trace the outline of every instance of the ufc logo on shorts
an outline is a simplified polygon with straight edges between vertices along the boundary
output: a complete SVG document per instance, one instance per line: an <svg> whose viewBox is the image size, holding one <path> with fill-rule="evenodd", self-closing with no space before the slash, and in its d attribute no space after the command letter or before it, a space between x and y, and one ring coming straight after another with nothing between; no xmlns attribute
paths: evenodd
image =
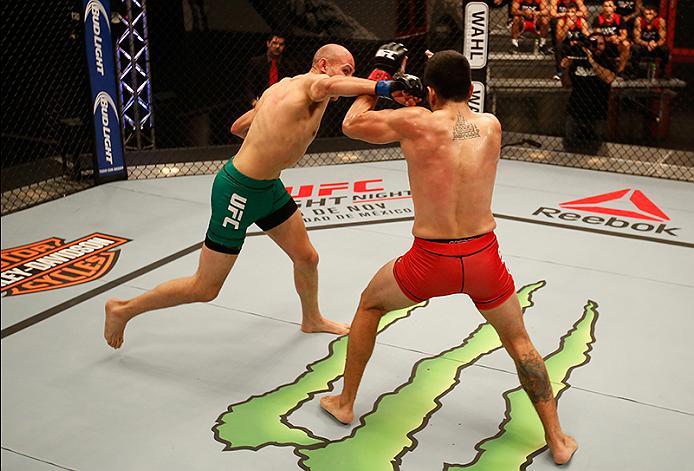
<svg viewBox="0 0 694 471"><path fill-rule="evenodd" d="M222 225L226 228L227 224L231 224L237 231L239 227L239 223L243 216L243 212L247 199L238 195L235 192L230 199L230 203L228 209L231 213L231 217L225 217Z"/></svg>

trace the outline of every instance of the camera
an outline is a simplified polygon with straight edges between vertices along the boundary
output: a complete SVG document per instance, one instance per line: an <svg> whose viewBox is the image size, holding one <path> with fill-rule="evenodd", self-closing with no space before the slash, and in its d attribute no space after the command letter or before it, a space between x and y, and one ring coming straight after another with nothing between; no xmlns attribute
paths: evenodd
<svg viewBox="0 0 694 471"><path fill-rule="evenodd" d="M594 52L598 49L598 42L595 36L586 37L586 36L579 32L569 39L569 46L566 57L574 60L587 59L587 56L584 50L584 48Z"/></svg>

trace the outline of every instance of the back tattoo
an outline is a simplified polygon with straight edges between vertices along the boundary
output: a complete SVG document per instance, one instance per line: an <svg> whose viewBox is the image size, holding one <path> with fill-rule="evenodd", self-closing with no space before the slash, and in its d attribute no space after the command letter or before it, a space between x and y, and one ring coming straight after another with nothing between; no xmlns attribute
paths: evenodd
<svg viewBox="0 0 694 471"><path fill-rule="evenodd" d="M458 112L455 126L453 132L453 140L463 140L476 138L480 137L479 128L473 123L464 119L460 112Z"/></svg>

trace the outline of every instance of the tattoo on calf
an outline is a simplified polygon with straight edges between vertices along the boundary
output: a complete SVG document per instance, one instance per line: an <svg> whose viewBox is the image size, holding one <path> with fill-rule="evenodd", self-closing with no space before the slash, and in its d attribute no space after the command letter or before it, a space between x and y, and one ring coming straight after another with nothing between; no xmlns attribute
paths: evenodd
<svg viewBox="0 0 694 471"><path fill-rule="evenodd" d="M542 358L537 351L534 350L529 353L522 356L516 363L518 375L522 386L527 393L532 403L543 402L553 399L553 394L551 386L544 362Z"/></svg>
<svg viewBox="0 0 694 471"><path fill-rule="evenodd" d="M456 123L453 132L453 140L463 140L476 138L480 137L480 133L478 127L473 123L465 120L459 111L457 115Z"/></svg>

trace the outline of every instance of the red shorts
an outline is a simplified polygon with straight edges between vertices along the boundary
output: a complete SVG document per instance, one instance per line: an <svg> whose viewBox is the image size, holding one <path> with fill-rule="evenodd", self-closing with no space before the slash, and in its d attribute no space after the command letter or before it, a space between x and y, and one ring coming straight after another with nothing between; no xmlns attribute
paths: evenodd
<svg viewBox="0 0 694 471"><path fill-rule="evenodd" d="M535 34L539 34L536 23L536 20L529 20L525 19L523 25L524 23L524 27L523 32L527 32Z"/></svg>
<svg viewBox="0 0 694 471"><path fill-rule="evenodd" d="M395 278L400 288L407 297L416 302L421 302L430 298L457 293L467 293L479 310L488 310L499 306L515 293L514 282L499 254L498 242L494 232L472 238L449 241L432 241L416 237L412 247L407 253L396 260L393 270Z"/></svg>

